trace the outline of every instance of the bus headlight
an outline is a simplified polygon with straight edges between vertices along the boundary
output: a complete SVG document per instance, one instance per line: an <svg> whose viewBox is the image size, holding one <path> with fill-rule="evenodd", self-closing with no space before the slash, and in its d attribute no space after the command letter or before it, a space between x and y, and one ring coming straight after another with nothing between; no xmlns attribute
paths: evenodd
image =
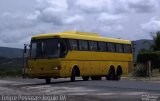
<svg viewBox="0 0 160 101"><path fill-rule="evenodd" d="M54 67L55 70L59 70L58 69L57 65L56 67Z"/></svg>
<svg viewBox="0 0 160 101"><path fill-rule="evenodd" d="M33 70L31 69L33 68L29 68L29 71Z"/></svg>

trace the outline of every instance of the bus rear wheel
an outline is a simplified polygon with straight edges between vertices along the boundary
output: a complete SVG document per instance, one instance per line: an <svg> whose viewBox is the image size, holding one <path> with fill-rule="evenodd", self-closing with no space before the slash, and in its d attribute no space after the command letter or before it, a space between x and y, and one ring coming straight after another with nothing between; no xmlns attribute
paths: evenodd
<svg viewBox="0 0 160 101"><path fill-rule="evenodd" d="M76 74L75 69L72 69L71 77L70 78L71 82L74 82L75 80Z"/></svg>
<svg viewBox="0 0 160 101"><path fill-rule="evenodd" d="M46 84L50 84L51 82L51 78L45 78Z"/></svg>
<svg viewBox="0 0 160 101"><path fill-rule="evenodd" d="M83 81L88 81L89 80L89 76L82 76Z"/></svg>
<svg viewBox="0 0 160 101"><path fill-rule="evenodd" d="M99 76L91 76L91 79L94 80L101 80L101 77Z"/></svg>
<svg viewBox="0 0 160 101"><path fill-rule="evenodd" d="M122 69L121 66L118 66L116 71L116 75L115 80L120 80L121 78L122 73Z"/></svg>

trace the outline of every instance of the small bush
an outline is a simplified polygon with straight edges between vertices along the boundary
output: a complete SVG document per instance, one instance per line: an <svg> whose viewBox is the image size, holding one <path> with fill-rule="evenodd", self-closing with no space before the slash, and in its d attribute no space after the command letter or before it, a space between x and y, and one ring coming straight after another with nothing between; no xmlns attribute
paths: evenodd
<svg viewBox="0 0 160 101"><path fill-rule="evenodd" d="M133 76L136 77L147 77L147 66L144 64L137 64L134 68L133 72Z"/></svg>
<svg viewBox="0 0 160 101"><path fill-rule="evenodd" d="M22 74L22 70L20 69L12 69L4 68L0 68L0 75L1 77L10 76L10 77L21 76Z"/></svg>

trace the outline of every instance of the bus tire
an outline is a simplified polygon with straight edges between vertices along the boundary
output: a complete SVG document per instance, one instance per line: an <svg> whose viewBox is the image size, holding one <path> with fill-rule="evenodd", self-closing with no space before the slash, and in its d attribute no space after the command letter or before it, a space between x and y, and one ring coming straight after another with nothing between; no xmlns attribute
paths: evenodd
<svg viewBox="0 0 160 101"><path fill-rule="evenodd" d="M106 77L107 80L115 80L116 76L115 74L115 70L113 66L111 66L108 73Z"/></svg>
<svg viewBox="0 0 160 101"><path fill-rule="evenodd" d="M46 84L50 84L51 82L51 78L47 78L49 77L45 78Z"/></svg>
<svg viewBox="0 0 160 101"><path fill-rule="evenodd" d="M88 81L89 80L89 76L82 76L83 81Z"/></svg>
<svg viewBox="0 0 160 101"><path fill-rule="evenodd" d="M121 78L122 73L122 69L121 66L118 66L116 71L116 75L115 80L120 80Z"/></svg>
<svg viewBox="0 0 160 101"><path fill-rule="evenodd" d="M72 69L71 77L70 78L71 82L74 82L75 80L76 75L75 70L76 69Z"/></svg>
<svg viewBox="0 0 160 101"><path fill-rule="evenodd" d="M91 79L94 80L101 80L101 77L99 76L91 76Z"/></svg>
<svg viewBox="0 0 160 101"><path fill-rule="evenodd" d="M119 76L117 76L116 75L115 80L117 80L117 81L121 79L121 78L120 74Z"/></svg>

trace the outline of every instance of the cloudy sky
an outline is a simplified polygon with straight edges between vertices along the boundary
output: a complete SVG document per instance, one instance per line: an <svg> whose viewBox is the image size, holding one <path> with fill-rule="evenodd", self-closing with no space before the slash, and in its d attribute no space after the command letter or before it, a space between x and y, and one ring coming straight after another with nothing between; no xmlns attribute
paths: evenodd
<svg viewBox="0 0 160 101"><path fill-rule="evenodd" d="M131 40L146 39L150 39L152 38L150 33L160 30L160 0L0 0L0 46L22 48L24 43L29 43L31 36L37 34L43 33L60 32L68 30L74 30L81 31L98 33L105 37L109 37L127 39Z"/></svg>

